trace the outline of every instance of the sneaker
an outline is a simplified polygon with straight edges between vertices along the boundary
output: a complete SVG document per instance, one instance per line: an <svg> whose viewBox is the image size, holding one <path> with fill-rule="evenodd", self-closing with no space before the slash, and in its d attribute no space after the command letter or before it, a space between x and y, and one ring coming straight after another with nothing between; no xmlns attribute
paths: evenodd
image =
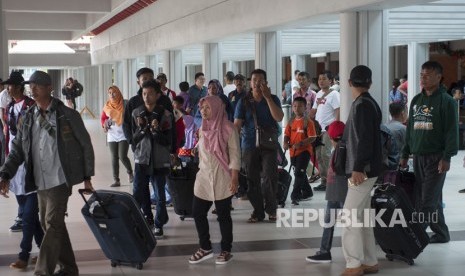
<svg viewBox="0 0 465 276"><path fill-rule="evenodd" d="M190 264L196 264L204 261L213 257L213 251L211 250L204 250L200 248L199 248L188 260Z"/></svg>
<svg viewBox="0 0 465 276"><path fill-rule="evenodd" d="M110 187L120 187L121 185L120 181L118 180L116 180L115 183L111 184Z"/></svg>
<svg viewBox="0 0 465 276"><path fill-rule="evenodd" d="M326 184L322 184L324 183L321 184L314 188L314 191L326 191Z"/></svg>
<svg viewBox="0 0 465 276"><path fill-rule="evenodd" d="M218 256L215 263L218 264L225 264L229 262L232 258L233 256L230 252L224 251L222 251Z"/></svg>
<svg viewBox="0 0 465 276"><path fill-rule="evenodd" d="M306 201L310 200L313 196L314 195L303 195L301 199L298 201Z"/></svg>
<svg viewBox="0 0 465 276"><path fill-rule="evenodd" d="M128 179L129 183L133 183L134 179L134 177L133 173L129 173L128 175Z"/></svg>
<svg viewBox="0 0 465 276"><path fill-rule="evenodd" d="M156 239L160 239L164 237L163 229L161 228L155 227L153 233Z"/></svg>
<svg viewBox="0 0 465 276"><path fill-rule="evenodd" d="M299 204L297 200L292 200L291 203L292 206L298 206Z"/></svg>
<svg viewBox="0 0 465 276"><path fill-rule="evenodd" d="M306 257L306 261L308 262L315 263L329 263L332 261L331 252L323 253L319 251L315 254L316 255Z"/></svg>
<svg viewBox="0 0 465 276"><path fill-rule="evenodd" d="M9 228L10 230L10 232L21 232L22 230L22 219L18 218L14 221L16 222Z"/></svg>

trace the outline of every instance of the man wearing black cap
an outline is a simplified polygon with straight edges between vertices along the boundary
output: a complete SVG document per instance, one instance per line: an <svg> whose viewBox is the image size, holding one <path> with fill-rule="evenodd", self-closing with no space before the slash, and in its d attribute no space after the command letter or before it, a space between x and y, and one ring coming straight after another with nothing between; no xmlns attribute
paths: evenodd
<svg viewBox="0 0 465 276"><path fill-rule="evenodd" d="M228 94L228 97L231 103L232 109L234 113L238 102L246 93L246 88L245 86L246 82L246 78L242 74L238 74L234 76L234 80L233 80L235 88L233 91Z"/></svg>
<svg viewBox="0 0 465 276"><path fill-rule="evenodd" d="M347 148L346 173L350 177L348 181L349 186L344 206L347 215L352 223L348 223L343 227L342 240L343 251L346 261L346 269L341 275L362 275L366 273L378 273L378 265L373 228L368 226L358 227L354 222L364 222L364 209L370 210L371 206L371 191L382 170L382 156L380 130L382 115L380 108L368 91L372 83L372 71L366 66L360 65L353 68L350 74L349 84L352 92L353 101L343 136Z"/></svg>
<svg viewBox="0 0 465 276"><path fill-rule="evenodd" d="M68 199L72 191L72 186L83 182L86 189L94 190L90 180L94 173L94 153L90 137L78 112L65 106L63 102L51 96L52 88L50 75L41 71L35 71L28 81L23 83L29 83L36 104L27 110L17 130L16 136L12 143L12 149L0 171L0 195L7 197L11 177L15 175L20 165L24 163L25 171L25 192L27 193L37 190L41 225L45 232L34 273L36 275L79 275L78 269L64 219L67 208ZM55 273L56 264L60 264L60 270Z"/></svg>

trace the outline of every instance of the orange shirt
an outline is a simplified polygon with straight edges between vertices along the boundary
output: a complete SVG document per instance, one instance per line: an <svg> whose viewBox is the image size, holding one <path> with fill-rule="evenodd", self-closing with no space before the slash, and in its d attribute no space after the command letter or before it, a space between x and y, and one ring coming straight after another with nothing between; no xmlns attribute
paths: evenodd
<svg viewBox="0 0 465 276"><path fill-rule="evenodd" d="M300 142L305 139L309 137L316 137L316 132L314 124L312 120L308 119L307 128L306 134L304 128L304 117L300 118L295 118L292 122L292 124L288 124L285 129L285 136L290 138L290 156L292 157L296 156L305 151L307 151L312 155L312 148L311 144L308 145L295 150L291 149L293 145Z"/></svg>

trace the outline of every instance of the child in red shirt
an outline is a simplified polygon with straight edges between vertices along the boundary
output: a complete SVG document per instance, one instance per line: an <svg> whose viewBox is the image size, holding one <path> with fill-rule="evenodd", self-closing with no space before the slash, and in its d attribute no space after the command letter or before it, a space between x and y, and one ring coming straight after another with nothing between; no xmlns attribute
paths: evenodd
<svg viewBox="0 0 465 276"><path fill-rule="evenodd" d="M301 97L296 97L293 101L292 108L294 115L294 119L291 120L286 127L283 147L285 150L290 149L291 165L294 166L294 177L295 175L294 187L291 196L292 205L298 205L298 201L310 199L313 195L312 189L308 182L306 173L306 169L309 163L312 152L312 148L311 143L316 139L316 131L313 121L305 116L304 114L307 102L305 98Z"/></svg>

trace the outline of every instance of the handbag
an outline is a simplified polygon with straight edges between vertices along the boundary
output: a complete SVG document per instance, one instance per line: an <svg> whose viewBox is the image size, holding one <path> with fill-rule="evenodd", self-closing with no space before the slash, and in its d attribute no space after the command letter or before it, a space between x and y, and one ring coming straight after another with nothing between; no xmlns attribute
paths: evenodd
<svg viewBox="0 0 465 276"><path fill-rule="evenodd" d="M342 140L338 142L338 143L334 150L333 164L333 168L336 175L341 176L346 176L346 170L345 172L347 150L345 141Z"/></svg>
<svg viewBox="0 0 465 276"><path fill-rule="evenodd" d="M279 145L278 138L278 132L276 128L272 127L256 127L256 136L258 137L256 140L256 146L261 149L268 150L277 150Z"/></svg>

